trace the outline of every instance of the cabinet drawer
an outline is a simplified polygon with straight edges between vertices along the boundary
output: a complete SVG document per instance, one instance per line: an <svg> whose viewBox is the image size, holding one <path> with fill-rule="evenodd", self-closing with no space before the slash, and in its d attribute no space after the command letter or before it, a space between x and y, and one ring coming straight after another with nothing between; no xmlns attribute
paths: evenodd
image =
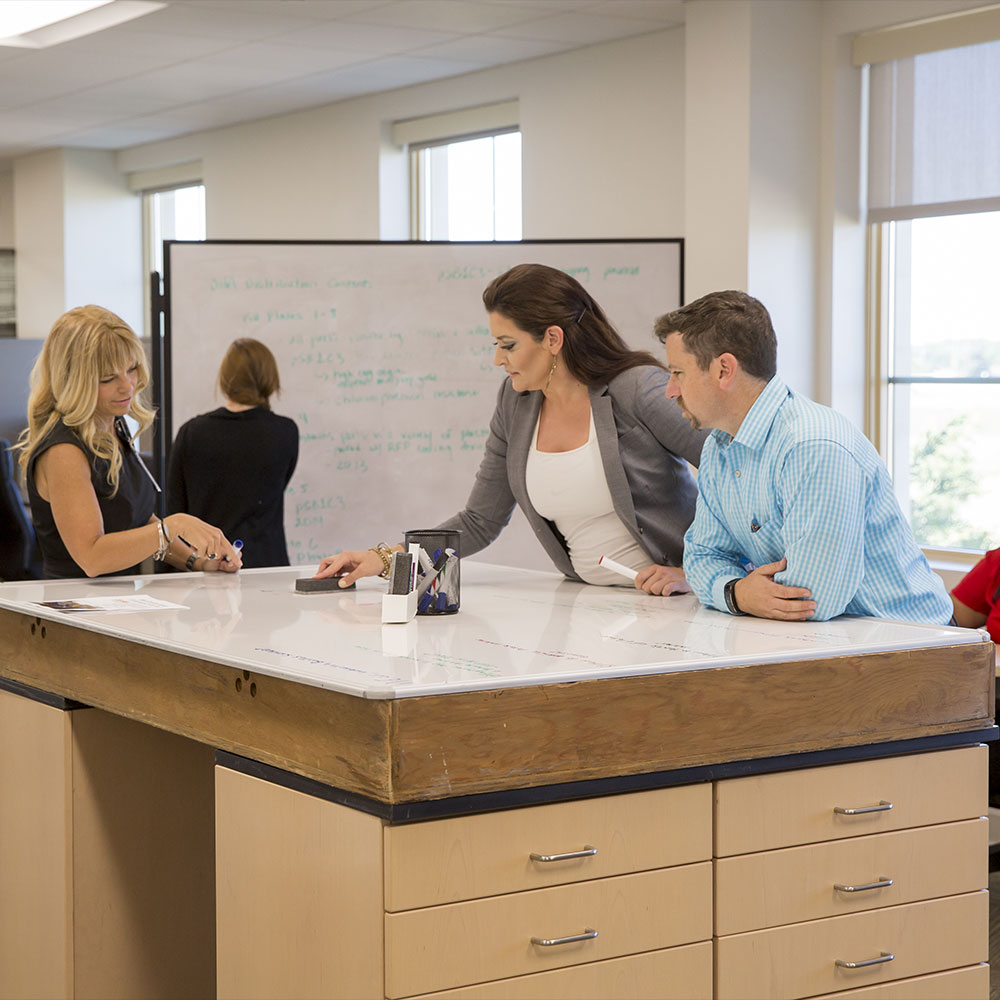
<svg viewBox="0 0 1000 1000"><path fill-rule="evenodd" d="M988 1000L990 993L990 968L986 963L965 968L875 985L871 987L824 995L823 1000L903 1000Z"/></svg>
<svg viewBox="0 0 1000 1000"><path fill-rule="evenodd" d="M952 895L988 887L988 820L984 818L721 859L715 863L715 934L723 935ZM836 884L858 887L892 879L892 886L855 891L837 890Z"/></svg>
<svg viewBox="0 0 1000 1000"><path fill-rule="evenodd" d="M790 1000L821 995L988 961L988 892L978 892L718 938L716 942L717 975L715 1000ZM837 967L835 960L857 962L879 957L884 952L895 956L887 963L852 969Z"/></svg>
<svg viewBox="0 0 1000 1000"><path fill-rule="evenodd" d="M711 1000L713 992L713 953L711 941L697 944L594 963L424 995L420 1000L564 1000L569 997L579 1000Z"/></svg>
<svg viewBox="0 0 1000 1000"><path fill-rule="evenodd" d="M385 828L385 906L391 912L707 860L711 857L711 787L708 783L525 808L501 812ZM531 860L531 854L550 856L582 851L584 847L597 848L594 856L548 862Z"/></svg>
<svg viewBox="0 0 1000 1000"><path fill-rule="evenodd" d="M393 998L491 981L703 940L712 936L711 862L597 880L393 914L385 916L386 996ZM548 940L581 934L588 928L599 932L593 939L547 947L532 943L532 937Z"/></svg>
<svg viewBox="0 0 1000 1000"><path fill-rule="evenodd" d="M721 857L978 817L987 814L987 749L981 746L720 781L716 785L716 857ZM865 809L889 802L893 808L845 816L834 809Z"/></svg>

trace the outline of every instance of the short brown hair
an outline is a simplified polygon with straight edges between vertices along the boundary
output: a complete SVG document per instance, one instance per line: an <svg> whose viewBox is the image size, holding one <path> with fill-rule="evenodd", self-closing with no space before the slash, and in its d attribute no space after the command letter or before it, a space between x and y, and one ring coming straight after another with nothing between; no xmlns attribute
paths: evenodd
<svg viewBox="0 0 1000 1000"><path fill-rule="evenodd" d="M561 356L570 374L587 386L604 384L630 368L648 365L664 368L663 363L648 352L631 350L596 301L576 279L561 270L537 263L515 265L494 279L483 292L483 303L488 312L502 315L540 344L548 327L558 326L563 330L564 338Z"/></svg>
<svg viewBox="0 0 1000 1000"><path fill-rule="evenodd" d="M276 392L280 392L280 383L276 361L268 347L259 341L251 338L243 338L233 341L227 350L219 369L218 382L220 390L229 400L243 405L270 408L269 397Z"/></svg>
<svg viewBox="0 0 1000 1000"><path fill-rule="evenodd" d="M685 348L693 355L702 370L707 370L712 360L724 353L732 353L747 374L768 382L776 372L777 342L769 312L760 301L742 291L728 290L708 294L681 308L657 318L653 328L656 335L663 343L672 332L681 334Z"/></svg>

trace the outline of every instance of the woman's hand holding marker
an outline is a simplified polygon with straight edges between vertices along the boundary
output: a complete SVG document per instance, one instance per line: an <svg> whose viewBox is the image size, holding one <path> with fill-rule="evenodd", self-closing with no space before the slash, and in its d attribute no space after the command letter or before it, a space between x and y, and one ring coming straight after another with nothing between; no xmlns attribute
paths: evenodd
<svg viewBox="0 0 1000 1000"><path fill-rule="evenodd" d="M639 571L635 579L635 586L649 594L663 596L690 593L691 589L681 568L654 564Z"/></svg>

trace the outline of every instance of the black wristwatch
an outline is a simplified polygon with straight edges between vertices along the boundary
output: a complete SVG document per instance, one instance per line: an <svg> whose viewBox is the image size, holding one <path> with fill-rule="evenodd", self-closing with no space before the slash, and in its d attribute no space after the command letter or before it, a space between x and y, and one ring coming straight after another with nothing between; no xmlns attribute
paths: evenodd
<svg viewBox="0 0 1000 1000"><path fill-rule="evenodd" d="M733 578L726 583L724 589L724 598L727 608L732 615L742 615L743 613L738 605L735 594L735 587L740 578Z"/></svg>

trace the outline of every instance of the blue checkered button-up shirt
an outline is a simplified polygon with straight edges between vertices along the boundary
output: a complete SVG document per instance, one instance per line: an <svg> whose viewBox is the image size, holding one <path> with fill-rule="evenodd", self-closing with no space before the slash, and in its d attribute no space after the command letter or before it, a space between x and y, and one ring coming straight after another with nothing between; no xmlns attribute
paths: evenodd
<svg viewBox="0 0 1000 1000"><path fill-rule="evenodd" d="M774 577L778 583L809 589L818 606L812 620L825 620L844 614L940 624L949 622L953 608L941 580L931 571L899 507L887 471L871 443L841 414L790 391L777 376L770 380L745 417L735 437L715 429L706 441L699 466L699 492L695 518L685 537L684 570L696 595L703 603L725 611L724 588L727 581L744 575L751 568L787 558L787 568Z"/></svg>

